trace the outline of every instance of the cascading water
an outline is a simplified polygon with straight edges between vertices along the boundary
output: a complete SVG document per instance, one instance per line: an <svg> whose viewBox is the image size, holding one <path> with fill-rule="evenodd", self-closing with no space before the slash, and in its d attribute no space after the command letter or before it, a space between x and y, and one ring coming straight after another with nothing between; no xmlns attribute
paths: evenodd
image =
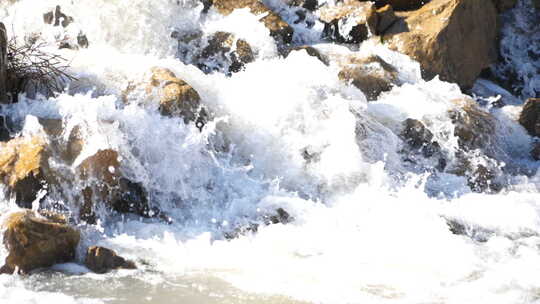
<svg viewBox="0 0 540 304"><path fill-rule="evenodd" d="M1 108L25 134L43 132L37 118L61 118L66 137L73 126L82 125L85 144L73 167L97 150L111 148L120 153L122 172L148 190L150 204L165 212L173 223L101 211L96 225L78 223L83 235L77 257L80 262L87 246L99 243L138 263L138 270L121 270L98 276L76 263L60 264L31 276L0 275L0 303L394 303L536 303L540 297L540 234L539 163L529 157L532 139L516 121L520 108L515 105L482 108L480 113L490 113L487 148L462 150L451 113L464 113L457 101L466 97L456 85L438 80L422 81L418 62L367 41L353 53L375 54L397 67L401 84L369 104L361 91L338 80L336 61L327 66L301 49L283 58L268 30L245 8L224 17L212 10L202 15L203 4L195 1L96 0L92 1L47 0L43 1L20 0L0 2L0 20L6 24L9 34L20 39L37 34L51 45L49 50L70 59L70 70L79 80L71 82L65 92L50 99L22 95L17 103ZM122 102L122 92L132 83L143 83L154 66L166 67L194 87L213 115L201 133L195 125L158 114L158 105L141 98L130 104ZM196 66L196 43L178 41L171 32L194 33L204 46L204 39L219 31L229 32L251 44L256 58L240 72L226 76L227 65L208 65L218 71L206 74ZM295 24L296 15L279 0L266 3L295 27L294 44L314 44L332 54L352 54L352 50L320 41L323 26L312 15ZM440 147L436 159L412 150L401 135L406 118L423 121ZM474 192L466 174L457 174L465 158L475 168L481 164L496 173L497 191ZM262 221L261 216L280 208L289 212L291 223L264 226L229 240L226 233ZM66 28L43 23L43 14L58 5L75 21ZM524 25L529 3L525 0L510 12L503 33ZM57 48L58 41L70 41L82 33L88 38L89 48L76 51ZM519 74L534 65L520 66L521 56L503 50L503 55ZM512 40L504 33L502 43L521 53L524 34ZM14 201L2 197L0 215L18 209ZM74 208L71 201L48 195L44 202ZM529 97L538 86L531 80L520 92ZM434 170L444 158L444 170ZM8 254L2 246L0 261Z"/></svg>

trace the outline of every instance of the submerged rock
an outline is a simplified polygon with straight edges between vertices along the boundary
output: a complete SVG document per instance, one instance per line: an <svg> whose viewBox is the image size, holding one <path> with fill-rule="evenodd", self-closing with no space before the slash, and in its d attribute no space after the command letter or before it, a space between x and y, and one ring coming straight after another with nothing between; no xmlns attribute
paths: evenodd
<svg viewBox="0 0 540 304"><path fill-rule="evenodd" d="M491 144L493 144L493 136L495 128L495 119L490 113L480 109L473 100L466 99L452 101L459 107L457 109L448 111L449 116L455 127L454 134L458 139L458 143L461 148L466 151L477 149L487 150L484 152L489 152Z"/></svg>
<svg viewBox="0 0 540 304"><path fill-rule="evenodd" d="M332 5L327 5L319 10L319 16L321 21L325 23L324 34L331 39L341 43L358 43L364 41L371 35L375 35L378 23L378 17L374 3L369 2L361 2L353 0L346 0Z"/></svg>
<svg viewBox="0 0 540 304"><path fill-rule="evenodd" d="M94 272L102 274L115 269L137 269L135 263L117 255L115 251L107 248L97 246L93 246L88 248L87 253L85 260L85 266Z"/></svg>
<svg viewBox="0 0 540 304"><path fill-rule="evenodd" d="M382 92L389 91L395 85L399 85L398 74L395 68L376 55L371 56L366 58L362 57L351 56L341 63L344 66L337 76L342 80L351 83L363 92L366 96L368 100L375 100Z"/></svg>
<svg viewBox="0 0 540 304"><path fill-rule="evenodd" d="M205 62L216 62L218 65L224 62L228 63L228 72L237 72L243 69L246 64L254 61L255 57L252 48L245 40L236 38L233 34L225 32L217 32L208 38L208 44L202 51L199 57L199 64L204 66L203 71L208 72L212 71L212 68L208 66Z"/></svg>
<svg viewBox="0 0 540 304"><path fill-rule="evenodd" d="M217 10L217 11L223 15L228 15L236 9L247 8L255 15L264 15L260 20L270 32L273 37L280 42L287 44L292 41L293 30L291 26L284 21L280 16L272 11L259 0L214 0L213 5Z"/></svg>
<svg viewBox="0 0 540 304"><path fill-rule="evenodd" d="M417 10L400 13L402 20L395 22L386 32L383 40L390 48L410 56L421 64L424 78L430 79L437 75L443 80L457 83L464 89L471 88L475 80L481 72L496 60L497 12L491 1L481 0L433 0Z"/></svg>
<svg viewBox="0 0 540 304"><path fill-rule="evenodd" d="M412 148L416 150L420 150L425 157L430 157L439 152L440 152L440 147L438 143L433 140L433 135L431 131L425 127L423 123L418 120L409 118L402 123L404 127L401 135L405 140L408 145Z"/></svg>
<svg viewBox="0 0 540 304"><path fill-rule="evenodd" d="M288 57L292 52L297 51L305 51L308 55L316 58L324 64L328 66L329 64L329 58L320 52L320 51L315 48L311 46L298 46L287 50L284 53L284 57Z"/></svg>
<svg viewBox="0 0 540 304"><path fill-rule="evenodd" d="M540 98L529 98L525 103L522 110L519 118L519 122L527 131L531 136L540 136Z"/></svg>
<svg viewBox="0 0 540 304"><path fill-rule="evenodd" d="M3 223L4 233L4 244L8 252L4 266L0 269L0 273L14 273L17 268L19 273L27 273L37 268L44 267L48 267L54 264L68 262L74 259L75 255L75 251L80 239L80 233L72 227L68 226L65 219L60 215L49 213L47 217L41 216L30 210L24 210L9 215Z"/></svg>
<svg viewBox="0 0 540 304"><path fill-rule="evenodd" d="M531 155L533 159L539 161L540 159L540 142L536 142L531 152Z"/></svg>
<svg viewBox="0 0 540 304"><path fill-rule="evenodd" d="M295 220L290 214L282 208L278 208L275 210L275 214L265 214L260 217L257 221L250 222L246 224L240 226L231 231L224 232L224 237L229 240L236 238L249 233L253 233L257 232L261 224L267 225L278 224L286 224Z"/></svg>

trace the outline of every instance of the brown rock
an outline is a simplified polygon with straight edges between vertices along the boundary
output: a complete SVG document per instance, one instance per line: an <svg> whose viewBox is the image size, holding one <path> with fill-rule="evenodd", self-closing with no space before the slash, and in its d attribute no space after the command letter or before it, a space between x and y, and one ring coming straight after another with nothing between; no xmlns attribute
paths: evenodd
<svg viewBox="0 0 540 304"><path fill-rule="evenodd" d="M35 200L37 193L42 187L45 175L44 172L48 166L48 156L45 151L46 143L43 137L35 136L30 138L22 137L17 138L5 143L0 143L0 177L2 181L7 187L8 195L14 196L17 204L22 207L31 207L31 203Z"/></svg>
<svg viewBox="0 0 540 304"><path fill-rule="evenodd" d="M394 23L386 32L383 40L393 49L410 56L421 63L424 78L430 79L438 74L442 80L458 83L464 89L470 88L481 71L489 66L496 58L495 40L497 32L497 13L491 1L481 0L433 0L417 10L399 14L404 19Z"/></svg>
<svg viewBox="0 0 540 304"><path fill-rule="evenodd" d="M382 92L389 91L395 85L399 84L399 81L397 77L397 70L378 56L374 55L364 58L352 56L347 59L346 64L339 73L338 76L342 81L350 82L364 93L368 100L375 100Z"/></svg>
<svg viewBox="0 0 540 304"><path fill-rule="evenodd" d="M529 98L525 103L519 118L519 122L528 132L532 136L540 136L540 98Z"/></svg>
<svg viewBox="0 0 540 304"><path fill-rule="evenodd" d="M39 121L48 137L50 143L48 147L49 149L54 151L64 161L68 164L72 164L73 162L83 149L84 144L84 140L82 135L80 126L75 126L70 132L67 141L63 139L63 134L65 131L62 119L52 119L38 118Z"/></svg>
<svg viewBox="0 0 540 304"><path fill-rule="evenodd" d="M117 255L115 251L107 248L97 246L93 246L88 248L87 253L85 260L85 264L88 268L94 272L99 273L105 273L111 270L116 269L135 269L137 268L134 262L127 260L122 257Z"/></svg>
<svg viewBox="0 0 540 304"><path fill-rule="evenodd" d="M200 98L197 92L188 84L184 81L176 77L174 73L168 69L156 67L152 69L152 73L150 85L147 88L147 93L150 93L154 89L158 89L160 100L160 111L163 115L170 116L178 116L183 117L185 123L196 120L198 111L200 106Z"/></svg>
<svg viewBox="0 0 540 304"><path fill-rule="evenodd" d="M40 267L48 267L58 263L68 262L74 259L76 247L80 239L80 235L78 231L68 226L61 216L50 214L49 218L42 217L29 210L12 213L3 224L5 230L4 235L4 244L8 252L4 265L0 271L0 273L13 273L17 268L20 273L26 273Z"/></svg>
<svg viewBox="0 0 540 304"><path fill-rule="evenodd" d="M7 89L6 85L7 79L7 46L8 42L6 29L3 23L0 22L0 103L8 103Z"/></svg>
<svg viewBox="0 0 540 304"><path fill-rule="evenodd" d="M374 4L370 2L361 2L354 0L346 0L335 5L326 5L319 10L319 16L321 21L325 23L324 33L328 37L341 43L345 42L350 43L358 43L365 40L371 35L375 35L378 23L378 17ZM350 28L348 32L344 33L344 30ZM352 27L348 26L353 25Z"/></svg>
<svg viewBox="0 0 540 304"><path fill-rule="evenodd" d="M449 111L449 116L455 127L454 134L458 139L458 143L461 148L466 151L477 149L490 149L490 145L494 142L492 136L495 129L495 119L491 114L480 109L473 100L467 99L453 100L459 108L456 110Z"/></svg>
<svg viewBox="0 0 540 304"><path fill-rule="evenodd" d="M266 15L259 20L269 29L272 36L279 41L286 44L291 42L293 33L293 29L277 14L272 11L259 0L214 0L213 4L220 14L227 15L236 9L249 8L251 12L256 15Z"/></svg>

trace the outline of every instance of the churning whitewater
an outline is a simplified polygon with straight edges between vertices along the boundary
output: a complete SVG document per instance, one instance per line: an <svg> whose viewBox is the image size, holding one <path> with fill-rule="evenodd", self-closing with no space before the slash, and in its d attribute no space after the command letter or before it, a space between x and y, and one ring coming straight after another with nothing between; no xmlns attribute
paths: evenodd
<svg viewBox="0 0 540 304"><path fill-rule="evenodd" d="M331 57L328 66L302 49L283 57L270 32L248 9L239 9L224 17L213 9L202 15L203 3L193 0L105 0L83 1L56 0L0 2L0 20L6 25L9 36L21 40L36 36L48 43L48 50L69 60L69 73L78 78L66 84L65 92L50 98L30 93L20 95L18 103L1 106L2 114L10 116L22 135L44 134L40 119L61 119L65 140L77 125L85 141L81 152L71 165L51 162L68 175L88 156L106 148L117 151L123 174L146 188L150 205L167 214L167 221L98 209L96 223L75 222L82 235L75 262L57 265L30 275L0 275L0 303L449 303L536 303L540 301L540 163L528 156L533 139L517 122L522 98L538 95L538 66L524 65L519 49L531 35L510 37L511 27L539 27L528 13L529 0L524 0L506 14L502 42L517 50L506 52L506 65L494 67L493 74L511 69L530 78L517 97L487 80L478 80L468 98L457 85L439 80L423 81L419 63L368 39L354 50L320 40L324 25L309 13L304 22L294 23L295 13L280 0L263 1L294 27L293 45L311 44ZM158 103L133 93L127 103L124 90L133 84L145 83L153 66L168 68L199 92L201 101L212 113L203 129L178 117L161 116ZM359 89L338 79L338 59L352 54L377 55L395 67L399 84L370 102ZM236 73L229 73L230 60L202 62L196 52L218 31L228 32L250 44L255 60ZM483 138L486 148L463 150L455 133L458 126L453 115L469 115L458 101L473 97L478 104L481 117L490 117ZM96 244L110 248L136 262L138 269L95 274L82 265L86 248ZM418 119L432 132L437 151L428 154L412 149L403 136L403 120ZM43 14L59 5L74 21L66 27L43 23ZM72 201L49 195L44 188L42 204L77 213ZM58 40L70 43L83 33L88 41L87 49L58 48ZM288 222L264 225L265 214L272 214L280 208L288 213ZM462 165L465 159L469 168L489 168L490 181L477 181ZM1 217L20 209L12 198L0 198ZM502 95L507 105L499 107L492 106ZM9 254L2 245L0 261ZM191 34L196 40L179 40Z"/></svg>

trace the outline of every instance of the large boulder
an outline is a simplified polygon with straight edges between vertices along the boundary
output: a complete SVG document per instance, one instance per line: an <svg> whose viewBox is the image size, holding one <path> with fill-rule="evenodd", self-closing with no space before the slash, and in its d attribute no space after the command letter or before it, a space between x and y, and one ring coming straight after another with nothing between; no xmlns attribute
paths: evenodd
<svg viewBox="0 0 540 304"><path fill-rule="evenodd" d="M364 93L368 100L375 100L382 92L389 91L395 85L401 84L398 78L398 71L391 65L378 56L374 55L367 57L359 57L354 55L345 58L339 63L343 66L338 75L340 79L346 82L350 82Z"/></svg>
<svg viewBox="0 0 540 304"><path fill-rule="evenodd" d="M341 43L358 43L366 39L371 35L375 35L378 23L378 17L374 3L369 2L361 2L354 0L344 0L346 1L336 3L332 5L328 4L321 8L318 12L320 20L325 24L324 32L325 36Z"/></svg>
<svg viewBox="0 0 540 304"><path fill-rule="evenodd" d="M291 26L284 21L280 16L272 11L259 0L214 0L213 5L217 10L217 11L223 15L228 15L236 9L247 8L254 14L263 16L260 20L270 32L271 35L277 40L288 45L292 40L293 30Z"/></svg>
<svg viewBox="0 0 540 304"><path fill-rule="evenodd" d="M111 270L116 269L137 269L135 263L117 255L115 251L107 248L97 246L93 246L88 248L87 253L85 260L85 266L94 272L99 273L105 273Z"/></svg>
<svg viewBox="0 0 540 304"><path fill-rule="evenodd" d="M75 255L75 251L80 239L80 233L76 230L68 225L63 217L57 215L51 214L45 217L30 210L24 210L9 215L3 223L3 227L5 230L3 240L8 253L5 261L5 265L0 269L0 273L14 273L17 268L19 273L27 273L37 268L44 267L48 267L58 263L68 262L74 259Z"/></svg>
<svg viewBox="0 0 540 304"><path fill-rule="evenodd" d="M432 0L417 10L400 13L401 20L394 23L385 33L383 40L390 48L410 56L421 64L424 78L430 79L437 75L443 80L457 83L464 89L470 88L482 70L488 67L496 58L497 11L491 1L481 0Z"/></svg>
<svg viewBox="0 0 540 304"><path fill-rule="evenodd" d="M525 103L522 110L519 118L519 122L528 132L532 136L540 136L540 98L529 98Z"/></svg>
<svg viewBox="0 0 540 304"><path fill-rule="evenodd" d="M6 103L8 102L6 82L7 82L7 46L8 42L6 29L3 23L0 22L0 103Z"/></svg>

